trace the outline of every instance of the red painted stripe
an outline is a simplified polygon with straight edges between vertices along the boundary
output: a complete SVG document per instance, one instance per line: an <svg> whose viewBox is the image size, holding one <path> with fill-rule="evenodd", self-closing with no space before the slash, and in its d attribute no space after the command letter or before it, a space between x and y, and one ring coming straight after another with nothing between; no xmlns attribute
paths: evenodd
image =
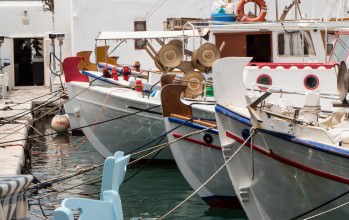
<svg viewBox="0 0 349 220"><path fill-rule="evenodd" d="M304 171L310 173L329 179L339 182L347 184L349 184L349 179L336 175L312 168L299 163L275 154L273 152L269 152L260 147L253 145L253 149L262 154L278 161L288 165ZM226 131L226 136L242 144L245 140L241 139L240 137L236 136L228 131ZM247 142L245 146L250 148L252 144L248 143Z"/></svg>
<svg viewBox="0 0 349 220"><path fill-rule="evenodd" d="M256 62L252 62L247 65L248 66L258 66L259 70L260 69L264 67L269 67L272 69L274 69L278 67L284 67L285 69L289 69L292 67L296 67L300 69L304 69L307 66L311 67L313 69L317 69L320 67L326 67L324 68L329 69L333 68L334 64L320 63L272 63Z"/></svg>
<svg viewBox="0 0 349 220"><path fill-rule="evenodd" d="M209 144L202 141L187 137L186 137L182 139L193 143L194 143L205 146L209 148L211 148L216 149L221 151L223 149L220 146ZM184 136L176 133L171 134L176 138L181 138Z"/></svg>

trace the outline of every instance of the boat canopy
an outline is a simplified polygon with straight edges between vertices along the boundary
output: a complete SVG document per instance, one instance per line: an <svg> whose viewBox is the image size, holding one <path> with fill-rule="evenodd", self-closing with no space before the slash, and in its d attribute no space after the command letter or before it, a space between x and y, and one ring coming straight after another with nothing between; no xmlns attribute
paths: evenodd
<svg viewBox="0 0 349 220"><path fill-rule="evenodd" d="M283 22L259 22L243 23L239 22L231 23L227 23L224 25L215 22L209 25L209 29L215 33L220 32L232 32L232 29L234 32L259 31L281 31L288 30L286 31L308 30L312 29L325 30L337 30L349 27L348 26L348 21L296 21L298 22L292 21L285 21Z"/></svg>
<svg viewBox="0 0 349 220"><path fill-rule="evenodd" d="M103 31L99 33L96 39L97 40L122 40L141 39L149 39L170 38L180 38L195 37L199 37L204 35L208 32L206 31L192 30L186 30L182 31L144 31L122 32L117 32Z"/></svg>

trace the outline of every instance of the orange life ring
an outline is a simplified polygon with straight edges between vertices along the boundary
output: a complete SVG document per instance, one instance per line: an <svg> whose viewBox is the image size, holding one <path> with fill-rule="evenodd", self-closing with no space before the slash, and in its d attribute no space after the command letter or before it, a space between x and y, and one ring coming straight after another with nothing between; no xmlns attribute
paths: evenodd
<svg viewBox="0 0 349 220"><path fill-rule="evenodd" d="M264 21L267 13L267 8L266 4L264 0L240 0L237 7L237 12L236 12L238 20L240 21L247 22L255 22ZM244 13L244 5L249 2L255 2L258 6L260 10L260 14L255 18L251 18L247 17Z"/></svg>

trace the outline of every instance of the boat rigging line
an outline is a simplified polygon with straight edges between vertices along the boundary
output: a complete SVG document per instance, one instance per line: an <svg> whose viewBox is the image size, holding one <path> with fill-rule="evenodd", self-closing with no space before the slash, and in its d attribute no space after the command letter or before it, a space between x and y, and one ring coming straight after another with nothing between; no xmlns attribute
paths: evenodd
<svg viewBox="0 0 349 220"><path fill-rule="evenodd" d="M250 134L246 139L237 149L225 162L225 163L220 166L212 175L191 194L185 199L180 203L168 212L159 218L159 220L161 220L165 218L181 206L191 198L205 186L224 168L226 167L226 166L237 154L255 134L256 132L256 130L253 126L250 131Z"/></svg>
<svg viewBox="0 0 349 220"><path fill-rule="evenodd" d="M163 4L167 2L167 0L158 0L155 4L146 14L145 19L149 19Z"/></svg>

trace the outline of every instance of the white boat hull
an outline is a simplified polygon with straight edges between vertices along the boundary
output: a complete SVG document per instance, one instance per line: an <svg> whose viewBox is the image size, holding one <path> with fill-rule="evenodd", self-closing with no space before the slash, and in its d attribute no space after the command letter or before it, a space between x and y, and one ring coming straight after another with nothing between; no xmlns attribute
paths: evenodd
<svg viewBox="0 0 349 220"><path fill-rule="evenodd" d="M66 109L70 119L76 120L87 138L90 142L101 155L105 157L111 155L117 151L123 151L128 154L136 151L143 150L146 148L136 149L148 142L156 140L147 147L168 141L165 137L159 138L165 131L162 119L160 101L156 100L144 102L140 95L129 89L117 88L106 88L95 86L90 87L88 83L72 82L67 84L68 91L70 96L70 108ZM166 148L157 155L156 159L172 160L173 158L168 148ZM108 121L108 122L92 126L88 126L99 122ZM141 111L151 107L156 107L147 111ZM134 158L138 158L141 155L133 155ZM155 154L151 154L147 159L151 158ZM130 116L122 117L126 115Z"/></svg>
<svg viewBox="0 0 349 220"><path fill-rule="evenodd" d="M111 155L117 151L123 151L126 153L132 153L163 143L167 142L165 126L163 122L161 104L158 95L161 91L157 91L155 97L145 97L139 92L128 88L91 86L87 83L79 82L68 82L67 87L70 98L69 102L65 105L65 109L71 123L75 123L71 128L82 128L83 132L90 142L101 155L105 157ZM212 112L206 110L205 105L199 105L195 104L192 111L201 118L214 119ZM144 158L147 159L173 160L169 147L165 147L154 159L153 157L156 153L150 155ZM132 158L138 158L144 154L131 155ZM93 126L86 126L105 121L109 122L103 123ZM150 141L154 141L145 147L141 147Z"/></svg>
<svg viewBox="0 0 349 220"><path fill-rule="evenodd" d="M240 150L227 166L229 174L238 197L249 219L291 219L295 218L302 219L322 212L346 203L349 199L349 152L337 152L321 144L316 144L279 133L258 130L250 142ZM223 149L224 159L229 159L249 135L251 124L248 118L240 115L230 110L217 105L216 110L217 123L220 129L219 134ZM326 214L320 215L315 219L347 219L349 215L349 206L343 206Z"/></svg>
<svg viewBox="0 0 349 220"><path fill-rule="evenodd" d="M171 144L171 151L178 167L184 177L191 187L196 190L208 179L213 175L224 162L217 130L213 129L212 130L188 137ZM241 207L236 196L227 172L226 168L224 168L204 187L197 193L206 203L212 207L227 208L234 208ZM175 118L168 117L170 118L165 118L166 131L173 131L168 134L168 138L170 142L187 134L203 129L204 127L194 123Z"/></svg>

